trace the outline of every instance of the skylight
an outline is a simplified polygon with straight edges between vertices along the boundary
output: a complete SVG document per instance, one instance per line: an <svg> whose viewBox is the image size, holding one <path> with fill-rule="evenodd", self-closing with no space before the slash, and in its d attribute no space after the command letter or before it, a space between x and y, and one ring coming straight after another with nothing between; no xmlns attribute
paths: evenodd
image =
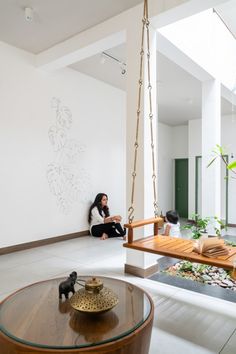
<svg viewBox="0 0 236 354"><path fill-rule="evenodd" d="M209 9L205 11L176 22L176 23L169 25L159 29L160 33L210 74L214 77L219 79L223 85L227 87L231 91L236 90L236 41L235 39L224 23L213 9Z"/></svg>

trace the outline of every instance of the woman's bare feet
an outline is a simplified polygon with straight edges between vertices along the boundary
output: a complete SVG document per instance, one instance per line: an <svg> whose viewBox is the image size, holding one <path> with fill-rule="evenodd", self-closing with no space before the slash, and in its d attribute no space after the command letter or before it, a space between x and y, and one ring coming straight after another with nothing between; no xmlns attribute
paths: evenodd
<svg viewBox="0 0 236 354"><path fill-rule="evenodd" d="M108 235L105 233L104 232L100 238L100 240L104 240L108 239Z"/></svg>

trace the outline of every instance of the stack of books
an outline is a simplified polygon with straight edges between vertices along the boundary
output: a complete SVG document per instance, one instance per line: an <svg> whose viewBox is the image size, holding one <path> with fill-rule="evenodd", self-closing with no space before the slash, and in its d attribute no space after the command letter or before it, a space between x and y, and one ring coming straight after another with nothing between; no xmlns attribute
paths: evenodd
<svg viewBox="0 0 236 354"><path fill-rule="evenodd" d="M202 239L198 240L194 246L194 251L207 257L214 258L221 256L228 255L229 251L227 247L225 246L224 241L223 239L218 239L217 237L213 237L211 238L200 240Z"/></svg>

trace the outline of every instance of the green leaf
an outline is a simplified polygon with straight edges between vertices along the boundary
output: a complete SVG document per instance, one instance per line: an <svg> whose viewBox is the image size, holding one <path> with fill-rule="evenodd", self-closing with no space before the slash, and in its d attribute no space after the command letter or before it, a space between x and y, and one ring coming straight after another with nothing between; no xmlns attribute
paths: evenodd
<svg viewBox="0 0 236 354"><path fill-rule="evenodd" d="M221 155L223 152L223 148L218 144L216 144L216 146L218 150L220 153Z"/></svg>
<svg viewBox="0 0 236 354"><path fill-rule="evenodd" d="M231 170L235 168L236 168L236 161L231 162L233 163L228 164L227 168Z"/></svg>
<svg viewBox="0 0 236 354"><path fill-rule="evenodd" d="M214 161L215 161L217 157L214 157L209 163L207 166L207 168L211 166Z"/></svg>
<svg viewBox="0 0 236 354"><path fill-rule="evenodd" d="M222 146L221 146L218 144L216 144L216 146L218 150L218 151L220 154L221 155L225 155L226 153L226 148Z"/></svg>

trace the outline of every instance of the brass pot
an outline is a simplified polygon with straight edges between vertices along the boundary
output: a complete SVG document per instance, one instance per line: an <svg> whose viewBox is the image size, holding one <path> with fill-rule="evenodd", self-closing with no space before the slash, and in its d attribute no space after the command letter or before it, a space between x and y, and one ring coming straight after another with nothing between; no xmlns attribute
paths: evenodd
<svg viewBox="0 0 236 354"><path fill-rule="evenodd" d="M76 310L84 313L88 313L92 314L105 312L108 311L118 304L118 298L116 294L111 290L103 286L102 281L96 278L92 278L85 282L85 287L77 291L70 299L70 303L72 307Z"/></svg>

